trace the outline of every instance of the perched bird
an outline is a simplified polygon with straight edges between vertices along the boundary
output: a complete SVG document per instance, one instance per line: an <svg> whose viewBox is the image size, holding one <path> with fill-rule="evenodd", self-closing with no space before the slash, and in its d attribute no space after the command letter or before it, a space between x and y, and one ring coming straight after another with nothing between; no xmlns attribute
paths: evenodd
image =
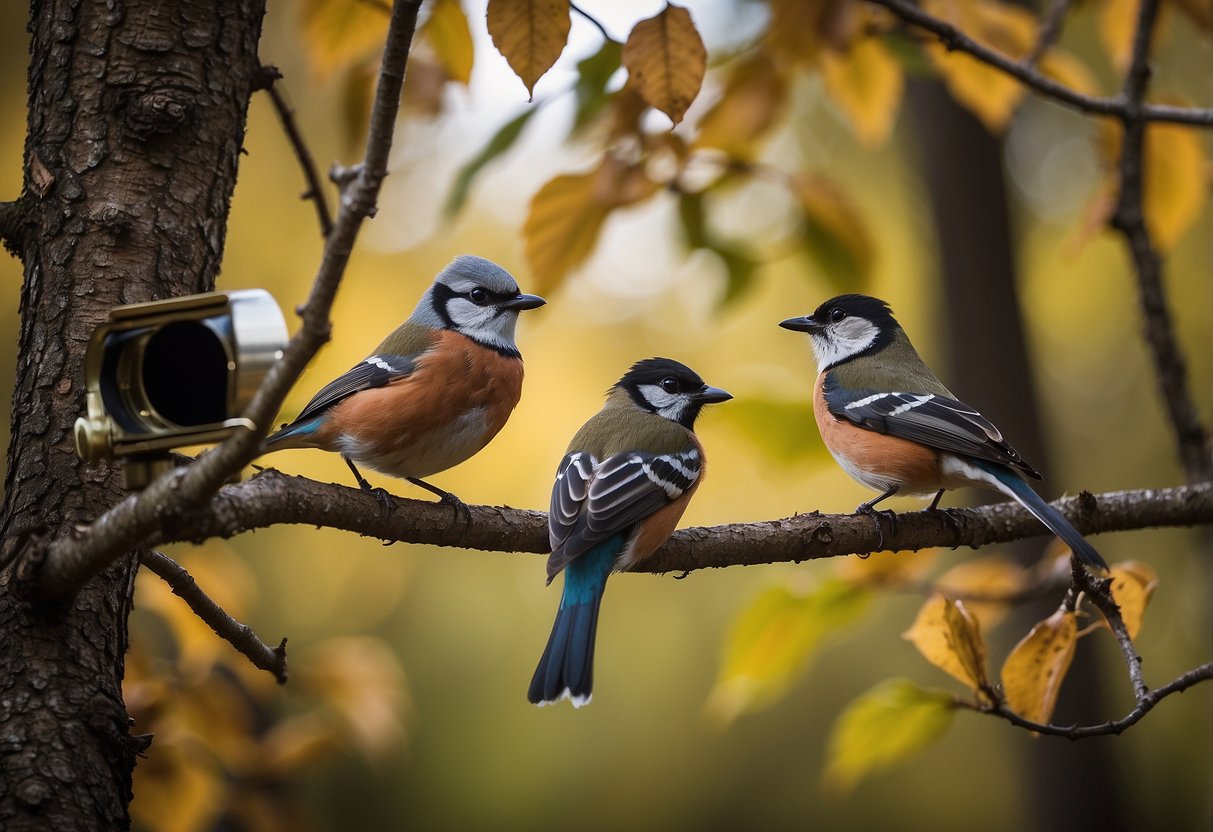
<svg viewBox="0 0 1213 832"><path fill-rule="evenodd" d="M578 430L557 469L550 502L549 537L552 551L547 563L548 582L565 569L564 588L552 632L529 687L528 700L542 706L569 697L576 708L590 702L594 643L601 598L610 572L628 568L652 554L671 534L702 479L705 463L702 446L691 429L704 405L733 398L727 391L706 385L699 375L681 363L660 357L637 362L610 390L604 407Z"/></svg>
<svg viewBox="0 0 1213 832"><path fill-rule="evenodd" d="M1107 570L1107 564L1093 546L1055 509L1036 494L1024 477L1042 478L1003 438L998 429L975 409L958 401L927 367L883 300L849 293L824 302L812 315L783 320L780 327L808 333L819 371L814 391L814 412L823 441L834 458L852 478L881 494L858 507L857 511L875 514L874 505L895 494L936 494L929 508L936 509L944 490L969 485L994 488L1020 503L1073 550L1085 564Z"/></svg>
<svg viewBox="0 0 1213 832"><path fill-rule="evenodd" d="M465 255L456 258L439 273L408 319L384 339L372 354L319 391L296 418L266 439L264 451L313 447L342 454L362 489L372 489L355 463L404 479L434 493L460 511L467 512L459 498L421 479L463 462L483 448L501 430L520 398L524 367L514 339L518 313L544 305L544 298L522 293L513 277L501 267L481 257Z"/></svg>

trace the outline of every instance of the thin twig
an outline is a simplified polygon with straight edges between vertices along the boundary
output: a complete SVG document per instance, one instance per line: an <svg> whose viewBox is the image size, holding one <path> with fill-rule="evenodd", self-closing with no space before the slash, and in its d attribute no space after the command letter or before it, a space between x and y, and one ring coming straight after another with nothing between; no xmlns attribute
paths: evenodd
<svg viewBox="0 0 1213 832"><path fill-rule="evenodd" d="M1040 734L1063 737L1073 740L1106 735L1117 735L1138 722L1162 700L1173 694L1182 692L1201 682L1213 680L1213 661L1188 671L1169 683L1145 693L1131 712L1121 719L1094 725L1082 725L1062 726L1038 723L1021 717L1001 704L991 705L957 699L956 706L997 716L1015 725Z"/></svg>
<svg viewBox="0 0 1213 832"><path fill-rule="evenodd" d="M905 22L934 34L947 49L967 53L1017 79L1040 94L1084 112L1126 117L1130 104L1123 96L1111 97L1090 96L1076 91L1034 69L974 40L951 24L929 14L907 0L868 0L873 4L884 7ZM1213 126L1213 109L1180 107L1171 105L1139 104L1142 120L1191 124L1208 127Z"/></svg>
<svg viewBox="0 0 1213 832"><path fill-rule="evenodd" d="M1134 692L1135 701L1140 704L1148 691L1143 675L1141 658L1133 644L1119 607L1110 591L1111 579L1101 579L1093 577L1081 564L1077 558L1072 558L1072 575L1074 588L1084 594L1102 613L1122 652Z"/></svg>
<svg viewBox="0 0 1213 832"><path fill-rule="evenodd" d="M258 426L257 430L238 433L201 455L193 464L157 478L143 492L129 496L94 521L86 533L76 532L52 541L44 552L34 555L38 562L21 571L35 582L28 590L47 597L66 597L122 554L165 527L182 524L186 515L209 500L224 482L258 455L261 442L288 391L315 353L329 339L331 307L363 221L374 213L376 201L387 167L407 59L416 24L420 0L396 0L392 13L368 131L365 159L356 177L343 192L336 221L325 243L321 262L301 314L303 324L266 376L243 415Z"/></svg>
<svg viewBox="0 0 1213 832"><path fill-rule="evenodd" d="M140 562L166 582L174 593L183 599L198 617L217 634L250 660L254 666L268 672L282 685L288 680L286 648L287 639L283 638L277 647L272 648L258 637L250 627L237 621L224 610L200 588L194 578L181 565L162 553L151 550L146 550L140 554Z"/></svg>
<svg viewBox="0 0 1213 832"><path fill-rule="evenodd" d="M597 28L605 40L613 40L603 24L596 18L574 3L569 4L571 10L589 22Z"/></svg>
<svg viewBox="0 0 1213 832"><path fill-rule="evenodd" d="M265 88L268 94L304 174L308 187L300 198L314 202L317 217L323 237L327 238L333 227L333 222L324 192L324 187L313 157L296 122L293 109L289 107L284 97L274 82L282 78L275 67L263 67L270 79Z"/></svg>
<svg viewBox="0 0 1213 832"><path fill-rule="evenodd" d="M1143 104L1150 77L1148 50L1158 11L1158 0L1142 0L1133 42L1132 59L1125 78L1122 95L1126 102L1120 163L1120 189L1110 225L1123 234L1134 262L1146 339L1152 356L1158 382L1174 434L1179 458L1189 482L1213 480L1213 458L1210 454L1209 437L1191 395L1187 379L1186 363L1177 341L1163 283L1161 258L1152 240L1144 214L1144 172L1146 121Z"/></svg>
<svg viewBox="0 0 1213 832"><path fill-rule="evenodd" d="M1026 67L1034 68L1047 51L1055 44L1060 36L1065 19L1073 5L1074 0L1053 0L1039 28L1037 38L1032 49L1022 62Z"/></svg>

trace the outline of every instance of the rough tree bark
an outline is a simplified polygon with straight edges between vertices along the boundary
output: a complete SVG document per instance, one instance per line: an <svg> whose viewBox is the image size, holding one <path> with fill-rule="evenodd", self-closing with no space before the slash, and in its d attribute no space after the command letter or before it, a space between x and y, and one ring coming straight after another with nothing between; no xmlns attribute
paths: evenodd
<svg viewBox="0 0 1213 832"><path fill-rule="evenodd" d="M31 4L28 129L20 223L7 241L24 262L19 345L4 503L0 513L0 738L0 827L9 830L57 828L110 830L127 826L134 756L147 743L131 733L121 695L127 620L136 561L134 553L112 566L63 607L33 606L13 593L12 556L29 535L59 535L117 502L121 487L115 469L101 465L85 471L73 453L72 422L83 409L83 352L92 329L112 306L212 289L221 258L229 202L236 178L250 92L255 80L264 0L174 0L116 3L99 0L48 0Z"/></svg>

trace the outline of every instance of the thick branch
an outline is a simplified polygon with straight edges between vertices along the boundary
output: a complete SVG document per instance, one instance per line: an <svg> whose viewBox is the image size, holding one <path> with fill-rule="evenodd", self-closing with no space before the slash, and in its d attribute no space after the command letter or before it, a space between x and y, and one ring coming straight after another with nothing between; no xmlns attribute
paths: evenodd
<svg viewBox="0 0 1213 832"><path fill-rule="evenodd" d="M1019 62L974 40L951 24L927 13L907 0L868 0L873 4L884 7L905 22L934 34L947 49L967 53L1017 79L1026 86L1047 97L1083 112L1110 115L1125 119L1134 105L1125 96L1109 97L1090 96L1076 91L1056 81L1023 62ZM1141 118L1147 121L1162 121L1213 127L1213 109L1191 108L1154 104L1143 104L1139 102Z"/></svg>
<svg viewBox="0 0 1213 832"><path fill-rule="evenodd" d="M471 523L456 523L449 505L397 497L393 511L385 515L374 493L287 475L270 469L220 491L208 507L182 519L181 525L156 536L154 543L226 537L277 524L298 524L340 529L388 541L450 546L490 551L548 553L546 514L507 507L469 506ZM870 517L863 515L826 515L815 512L772 521L684 529L676 533L660 550L640 565L637 571L665 572L807 560L888 549L915 550L932 547L979 546L1046 534L1044 527L1016 503L1003 503L974 509L952 510L955 526L940 512L918 511L899 514L894 529L885 528L883 548ZM1213 524L1213 483L1167 489L1128 491L1065 498L1053 504L1084 534L1155 527Z"/></svg>
<svg viewBox="0 0 1213 832"><path fill-rule="evenodd" d="M330 333L329 312L363 220L375 212L375 203L387 166L407 59L415 27L420 0L397 0L393 9L369 126L365 159L343 193L337 219L325 245L321 263L302 314L303 323L265 379L244 413L260 430L240 433L200 456L196 462L157 479L139 494L131 495L96 520L86 533L58 539L22 572L36 577L38 593L49 596L67 596L140 540L154 536L158 529L179 525L181 515L206 502L225 481L258 455L260 442L291 386Z"/></svg>
<svg viewBox="0 0 1213 832"><path fill-rule="evenodd" d="M257 667L270 673L281 685L287 681L286 638L276 648L272 648L260 639L250 627L235 620L201 589L189 572L173 560L159 552L149 550L141 553L140 562L165 581L174 593L183 599L203 622L245 656Z"/></svg>

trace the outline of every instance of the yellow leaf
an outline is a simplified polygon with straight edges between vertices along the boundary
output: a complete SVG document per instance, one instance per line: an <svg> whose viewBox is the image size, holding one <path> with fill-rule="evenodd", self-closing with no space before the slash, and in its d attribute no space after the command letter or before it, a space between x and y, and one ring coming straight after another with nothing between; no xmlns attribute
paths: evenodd
<svg viewBox="0 0 1213 832"><path fill-rule="evenodd" d="M657 16L637 22L628 37L622 52L622 62L629 74L630 81L649 105L665 113L675 124L679 123L700 89L706 69L706 49L688 11L682 7L669 4Z"/></svg>
<svg viewBox="0 0 1213 832"><path fill-rule="evenodd" d="M966 607L979 621L983 631L987 631L1000 621L1010 607L1015 595L1029 583L1029 577L1023 568L1006 557L994 555L964 560L939 578L936 583L937 588L947 596L964 598Z"/></svg>
<svg viewBox="0 0 1213 832"><path fill-rule="evenodd" d="M395 656L380 640L364 637L332 638L311 649L297 665L296 677L304 688L316 692L345 728L345 734L367 758L376 758L396 747L404 736L403 723L407 701L403 670Z"/></svg>
<svg viewBox="0 0 1213 832"><path fill-rule="evenodd" d="M1136 561L1125 561L1114 564L1110 570L1112 595L1120 609L1121 616L1131 639L1136 639L1142 624L1146 608L1158 583L1155 571L1147 565Z"/></svg>
<svg viewBox="0 0 1213 832"><path fill-rule="evenodd" d="M787 98L787 76L780 71L767 53L759 52L752 57L738 64L731 74L719 99L700 121L694 146L718 148L733 158L751 160L759 153L758 141L781 117Z"/></svg>
<svg viewBox="0 0 1213 832"><path fill-rule="evenodd" d="M979 697L986 697L989 686L986 671L986 648L976 619L966 609L963 602L949 600L942 594L935 592L922 607L913 625L903 634L929 662L968 686Z"/></svg>
<svg viewBox="0 0 1213 832"><path fill-rule="evenodd" d="M1128 67L1131 54L1133 37L1136 29L1139 6L1139 0L1101 0L1098 24L1099 34L1105 50L1116 69L1122 72Z"/></svg>
<svg viewBox="0 0 1213 832"><path fill-rule="evenodd" d="M382 50L387 31L389 18L384 9L373 4L354 0L306 0L299 17L305 49L313 74L320 80L325 80L340 71L362 63Z"/></svg>
<svg viewBox="0 0 1213 832"><path fill-rule="evenodd" d="M929 41L926 50L952 96L980 119L990 132L1002 132L1026 92L1016 80L964 53L948 51L939 41ZM986 0L930 0L922 3L924 10L948 21L981 43L1017 61L1027 55L1036 37L1037 25L1034 15L1024 8Z"/></svg>
<svg viewBox="0 0 1213 832"><path fill-rule="evenodd" d="M870 774L887 768L911 756L941 736L949 726L955 707L953 697L943 692L922 690L909 681L893 679L883 682L854 700L840 715L832 728L823 778L826 785L839 790L849 790Z"/></svg>
<svg viewBox="0 0 1213 832"><path fill-rule="evenodd" d="M1202 143L1204 138L1189 126L1169 124L1151 124L1146 128L1144 171L1144 214L1156 246L1164 253L1173 247L1201 215L1209 190L1206 177L1206 158Z"/></svg>
<svg viewBox="0 0 1213 832"><path fill-rule="evenodd" d="M831 283L838 289L853 289L866 283L870 275L874 257L873 246L866 224L848 195L832 180L820 174L799 173L790 178L791 188L798 201L804 218L803 244L805 249Z"/></svg>
<svg viewBox="0 0 1213 832"><path fill-rule="evenodd" d="M594 172L583 174L559 176L546 183L533 198L523 230L526 256L536 279L536 291L550 291L560 283L570 270L585 260L593 249L603 223L612 210L639 201L654 193L658 186L646 178L642 167L630 164L608 155Z"/></svg>
<svg viewBox="0 0 1213 832"><path fill-rule="evenodd" d="M524 84L532 98L535 83L555 62L566 45L570 28L569 0L489 0L487 11L487 29L495 45Z"/></svg>
<svg viewBox="0 0 1213 832"><path fill-rule="evenodd" d="M873 37L859 39L843 52L824 50L820 56L825 90L846 116L861 144L871 147L880 146L888 139L903 92L904 80L901 66L881 40Z"/></svg>
<svg viewBox="0 0 1213 832"><path fill-rule="evenodd" d="M1077 637L1077 624L1074 612L1061 608L1047 619L1037 624L1013 649L1004 663L1001 674L1006 704L1013 711L1026 719L1040 723L1047 723L1053 714L1060 688L1073 659Z"/></svg>
<svg viewBox="0 0 1213 832"><path fill-rule="evenodd" d="M813 655L822 638L852 621L866 609L869 596L866 590L833 579L808 594L797 593L784 586L774 586L761 593L741 614L731 627L719 673L705 707L706 714L717 724L728 724L741 714L769 705L782 696Z"/></svg>
<svg viewBox="0 0 1213 832"><path fill-rule="evenodd" d="M430 8L430 14L418 35L427 39L433 50L435 58L450 79L466 86L470 80L474 57L473 42L466 17L458 0L437 0Z"/></svg>

